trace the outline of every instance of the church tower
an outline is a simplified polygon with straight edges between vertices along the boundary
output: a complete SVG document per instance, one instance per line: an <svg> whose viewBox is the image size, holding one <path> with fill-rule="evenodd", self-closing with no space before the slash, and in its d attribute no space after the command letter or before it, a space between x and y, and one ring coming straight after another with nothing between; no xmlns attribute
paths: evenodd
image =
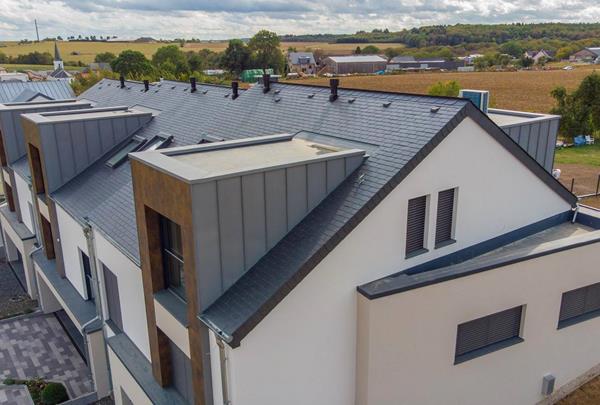
<svg viewBox="0 0 600 405"><path fill-rule="evenodd" d="M54 63L53 61L55 71L57 70L64 69L64 64L60 55L59 50L57 44L57 42L55 42L54 57Z"/></svg>

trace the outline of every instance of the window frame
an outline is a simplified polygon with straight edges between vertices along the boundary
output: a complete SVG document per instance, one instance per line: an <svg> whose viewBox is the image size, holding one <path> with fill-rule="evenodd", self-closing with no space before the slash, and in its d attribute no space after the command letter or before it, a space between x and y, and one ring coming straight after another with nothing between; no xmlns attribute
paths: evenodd
<svg viewBox="0 0 600 405"><path fill-rule="evenodd" d="M436 211L436 219L434 241L434 248L439 249L452 244L456 242L456 223L457 213L458 191L458 187L454 187L439 191L438 195ZM452 204L451 215L452 215L450 227L450 233L449 237L443 240L438 240L438 228L440 220L440 198L441 194L449 191L453 191Z"/></svg>
<svg viewBox="0 0 600 405"><path fill-rule="evenodd" d="M109 167L114 169L119 166L126 161L129 153L135 152L141 149L146 143L146 139L136 135L129 139L127 143L123 144L120 148L111 155L105 163Z"/></svg>
<svg viewBox="0 0 600 405"><path fill-rule="evenodd" d="M94 287L94 282L91 267L91 260L88 255L79 248L79 256L83 277L83 284L85 288L86 295L86 299L94 303L96 302Z"/></svg>
<svg viewBox="0 0 600 405"><path fill-rule="evenodd" d="M173 139L173 135L163 135L159 134L151 138L151 139L144 143L143 148L144 151L150 151L157 150L163 148L167 146L171 143ZM152 146L157 145L154 147Z"/></svg>
<svg viewBox="0 0 600 405"><path fill-rule="evenodd" d="M503 310L461 323L457 325L454 356L454 366L494 352L500 350L504 349L524 341L522 336L526 311L526 305L521 305ZM488 333L487 339L489 339L489 333L491 328L489 320L500 315L520 308L518 321L519 323L517 333L504 339L491 342L463 353L459 353L459 343L461 335L461 327L476 322L481 322L488 321L486 333Z"/></svg>
<svg viewBox="0 0 600 405"><path fill-rule="evenodd" d="M177 297L187 303L187 297L185 289L185 265L183 257L183 242L181 226L175 222L160 214L159 218L161 251L163 269L163 273L165 289L171 292ZM172 223L180 233L177 238L181 244L180 248L181 252L178 252L170 245L173 239L170 231ZM171 274L170 264L174 264L174 267L178 267L178 285L172 281Z"/></svg>
<svg viewBox="0 0 600 405"><path fill-rule="evenodd" d="M409 199L407 203L406 216L406 227L404 248L405 252L405 257L406 259L414 257L428 252L428 238L429 218L430 198L430 194L418 196ZM411 201L417 200L425 198L424 214L423 225L422 246L418 249L412 249L409 251L409 247L410 217L410 209Z"/></svg>

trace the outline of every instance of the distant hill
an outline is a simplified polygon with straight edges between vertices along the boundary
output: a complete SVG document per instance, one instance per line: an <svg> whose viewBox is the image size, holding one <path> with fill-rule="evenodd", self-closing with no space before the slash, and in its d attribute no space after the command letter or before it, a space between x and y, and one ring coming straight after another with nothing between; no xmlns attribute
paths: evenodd
<svg viewBox="0 0 600 405"><path fill-rule="evenodd" d="M281 35L281 40L285 42L325 42L348 43L401 43L412 48L421 48L431 46L454 46L481 43L490 43L501 44L513 40L523 41L538 40L578 41L586 39L594 39L600 42L600 23L541 23L535 24L513 23L514 24L472 25L459 24L453 25L426 26L393 32L386 29L382 30L377 29L370 32L360 31L354 34Z"/></svg>

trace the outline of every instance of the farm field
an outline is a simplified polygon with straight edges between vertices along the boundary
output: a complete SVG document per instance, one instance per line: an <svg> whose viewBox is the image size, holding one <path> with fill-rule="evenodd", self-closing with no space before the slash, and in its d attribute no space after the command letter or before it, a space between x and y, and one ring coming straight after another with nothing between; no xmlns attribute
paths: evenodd
<svg viewBox="0 0 600 405"><path fill-rule="evenodd" d="M600 144L594 145L561 149L556 151L554 167L561 170L560 182L569 189L573 188L573 193L580 196L592 194L596 193L599 186L600 166ZM585 198L582 202L589 205L600 208L600 197Z"/></svg>
<svg viewBox="0 0 600 405"><path fill-rule="evenodd" d="M30 70L34 71L47 70L54 70L53 65L40 65L18 64L0 64L0 66L4 67L8 72L17 71L21 71ZM79 71L83 69L83 67L71 66L65 66L65 69L69 71Z"/></svg>
<svg viewBox="0 0 600 405"><path fill-rule="evenodd" d="M572 90L578 86L582 79L596 69L600 70L599 66L585 65L570 71L560 70L546 70L503 72L424 72L374 76L349 76L340 78L340 87L425 94L430 86L440 81L457 81L462 88L490 90L491 103L492 107L516 110L547 113L554 105L554 100L550 94L551 90L560 85ZM312 79L299 79L293 81L307 84L328 85L329 78L316 78Z"/></svg>
<svg viewBox="0 0 600 405"><path fill-rule="evenodd" d="M117 54L124 50L129 49L140 51L150 58L158 48L170 44L164 43L107 42L79 42L59 41L59 47L63 61L81 61L87 64L93 61L96 54L104 52L110 52ZM295 47L298 51L322 49L327 53L350 54L358 45L364 47L370 44L343 44L319 42L283 42L280 47L285 51L290 47ZM46 42L24 44L20 45L16 42L0 42L0 51L8 56L15 56L36 51L54 53L54 41L44 41ZM197 43L186 43L183 49L185 51L197 51L203 49L209 49L215 51L223 51L228 45L228 41L208 41ZM404 44L386 43L382 44L371 44L381 48L394 47L400 47ZM72 54L74 52L79 54Z"/></svg>

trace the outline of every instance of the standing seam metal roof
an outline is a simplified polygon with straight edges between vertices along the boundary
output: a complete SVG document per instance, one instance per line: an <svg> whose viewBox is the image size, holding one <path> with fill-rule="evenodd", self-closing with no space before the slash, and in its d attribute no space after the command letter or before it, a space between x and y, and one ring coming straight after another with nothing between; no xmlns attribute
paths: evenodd
<svg viewBox="0 0 600 405"><path fill-rule="evenodd" d="M0 82L0 103L5 103L13 101L26 89L29 89L35 92L43 94L55 100L75 98L75 95L69 83L64 81L53 81L34 81L30 82L10 81Z"/></svg>

